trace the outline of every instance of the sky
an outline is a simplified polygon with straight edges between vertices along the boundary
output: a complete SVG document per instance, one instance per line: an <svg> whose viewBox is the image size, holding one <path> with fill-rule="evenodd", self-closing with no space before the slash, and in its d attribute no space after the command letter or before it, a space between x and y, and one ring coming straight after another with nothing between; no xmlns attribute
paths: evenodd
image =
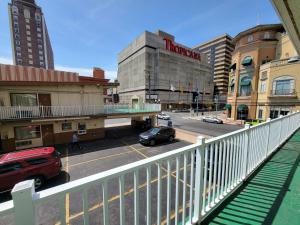
<svg viewBox="0 0 300 225"><path fill-rule="evenodd" d="M184 0L66 0L36 0L37 4L42 7L44 13L53 50L56 69L78 72L82 75L91 75L93 67L100 67L106 71L106 78L115 79L117 75L117 57L120 52L139 35L146 30L150 31L163 30L175 36L175 41L188 47L192 47L220 35L227 33L233 37L240 32L258 24L275 23L280 22L269 0ZM12 64L12 52L11 47L7 6L10 0L0 0L0 63Z"/></svg>

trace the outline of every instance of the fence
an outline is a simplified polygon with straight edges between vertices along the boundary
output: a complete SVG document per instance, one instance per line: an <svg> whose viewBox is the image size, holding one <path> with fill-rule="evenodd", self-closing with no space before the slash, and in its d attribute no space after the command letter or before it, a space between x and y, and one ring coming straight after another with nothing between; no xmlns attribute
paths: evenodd
<svg viewBox="0 0 300 225"><path fill-rule="evenodd" d="M148 224L184 224L194 224L204 219L223 199L229 195L262 163L299 128L300 120L300 113L298 112L286 116L271 120L253 127L249 127L218 137L207 140L199 138L197 143L143 160L61 185L36 193L33 187L33 181L25 181L16 185L12 191L13 200L0 205L0 216L11 214L16 225L31 224L40 224L36 209L42 204L54 199L58 200L56 219L62 224L69 224L69 217L66 217L66 203L67 195L79 193L81 201L76 202L82 206L82 224L90 224L90 220L97 217L102 225L114 224L111 218L118 218L117 224ZM100 194L99 204L102 210L91 216L91 191L97 190ZM118 203L113 208L108 198L111 184L118 186ZM125 206L125 199L128 195L128 190L132 190L132 203ZM141 186L146 187L142 194ZM145 179L145 183L141 185L141 181ZM132 218L127 217L132 212ZM155 177L155 182L150 180ZM144 178L139 175L145 174ZM132 179L127 177L132 175Z"/></svg>
<svg viewBox="0 0 300 225"><path fill-rule="evenodd" d="M104 105L100 106L98 105L76 106L0 106L0 120L30 119L35 118L52 118L59 117L82 116L102 115L115 114L127 114L131 113L154 112L160 112L160 104L141 104L136 107L126 104L112 104L110 105Z"/></svg>

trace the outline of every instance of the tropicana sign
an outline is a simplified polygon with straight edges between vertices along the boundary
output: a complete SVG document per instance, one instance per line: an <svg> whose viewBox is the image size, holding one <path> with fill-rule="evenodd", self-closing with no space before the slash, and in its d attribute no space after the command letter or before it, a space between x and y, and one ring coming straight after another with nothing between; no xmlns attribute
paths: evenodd
<svg viewBox="0 0 300 225"><path fill-rule="evenodd" d="M198 53L191 50L190 50L178 45L175 45L172 40L166 38L162 39L164 40L166 45L166 49L172 52L186 56L197 60L201 61L201 55Z"/></svg>

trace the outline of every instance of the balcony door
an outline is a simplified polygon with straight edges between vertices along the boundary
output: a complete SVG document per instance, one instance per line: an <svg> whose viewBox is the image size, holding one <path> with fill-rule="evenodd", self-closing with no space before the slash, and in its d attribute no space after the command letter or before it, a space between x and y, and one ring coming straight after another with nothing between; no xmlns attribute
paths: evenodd
<svg viewBox="0 0 300 225"><path fill-rule="evenodd" d="M40 115L44 117L50 117L52 115L51 110L51 98L50 94L38 94L38 98L40 109Z"/></svg>

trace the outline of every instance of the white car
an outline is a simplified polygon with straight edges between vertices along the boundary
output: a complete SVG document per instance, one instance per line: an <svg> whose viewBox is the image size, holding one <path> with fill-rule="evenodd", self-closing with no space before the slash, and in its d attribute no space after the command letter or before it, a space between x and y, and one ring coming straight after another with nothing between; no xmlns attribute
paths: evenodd
<svg viewBox="0 0 300 225"><path fill-rule="evenodd" d="M170 118L170 116L162 112L158 114L157 117L158 119L169 120Z"/></svg>
<svg viewBox="0 0 300 225"><path fill-rule="evenodd" d="M203 122L214 123L219 124L223 124L223 121L222 120L215 117L209 116L205 116L205 118L204 116L202 120Z"/></svg>

